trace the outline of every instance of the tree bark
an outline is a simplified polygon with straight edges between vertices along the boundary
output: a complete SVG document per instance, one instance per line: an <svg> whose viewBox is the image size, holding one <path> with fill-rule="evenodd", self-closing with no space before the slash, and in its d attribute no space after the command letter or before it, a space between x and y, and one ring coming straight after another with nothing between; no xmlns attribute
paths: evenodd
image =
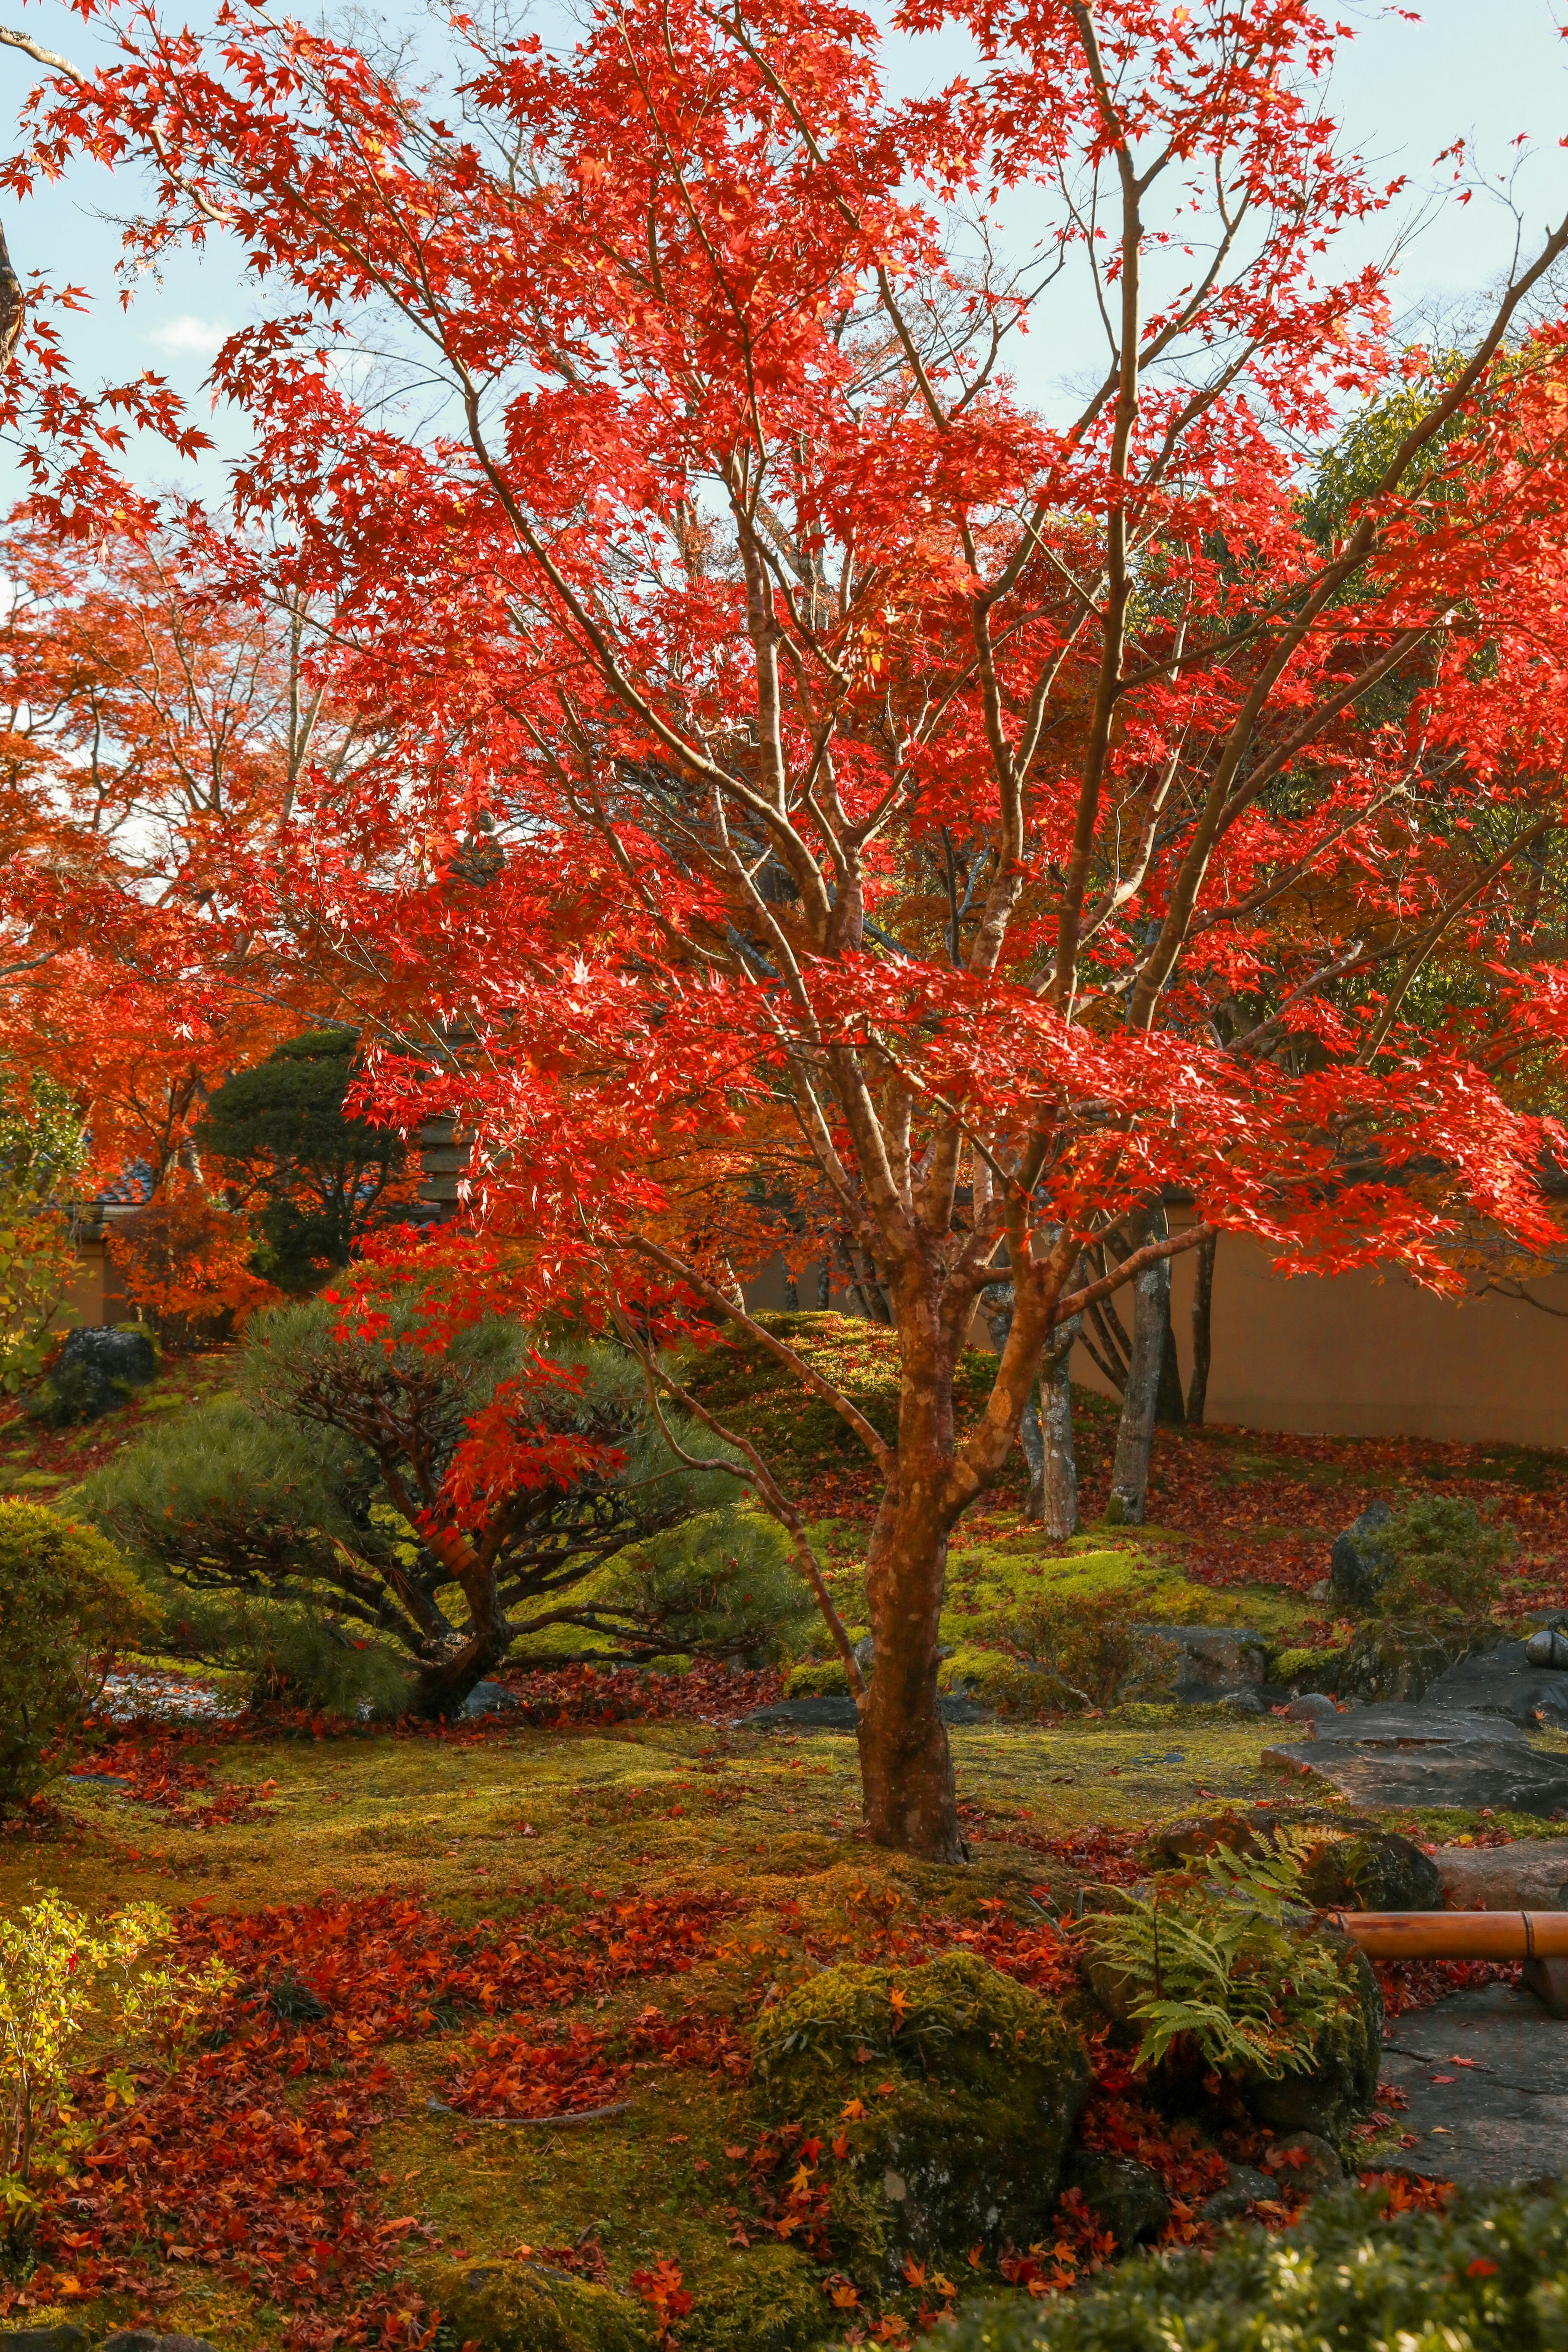
<svg viewBox="0 0 1568 2352"><path fill-rule="evenodd" d="M944 1595L950 1515L942 1492L952 1465L954 1447L952 1368L934 1297L900 1289L898 1297L901 1362L898 1473L883 1497L868 1549L867 1596L872 1632L874 1669L858 1726L864 1816L873 1841L934 1862L957 1863L967 1857L959 1827L952 1759L937 1687L940 1617Z"/></svg>
<svg viewBox="0 0 1568 2352"><path fill-rule="evenodd" d="M1149 1465L1169 1315L1170 1265L1163 1258L1143 1268L1133 1279L1134 1305L1131 1352L1116 1446L1107 1517L1115 1524L1142 1525L1144 1520Z"/></svg>
<svg viewBox="0 0 1568 2352"><path fill-rule="evenodd" d="M1178 1355L1170 1312L1169 1289L1167 1286L1160 1373L1156 1401L1156 1423L1162 1426L1183 1426L1186 1420Z"/></svg>
<svg viewBox="0 0 1568 2352"><path fill-rule="evenodd" d="M1194 1275L1194 1289L1192 1311L1193 1365L1186 1403L1187 1423L1197 1427L1204 1423L1210 1364L1213 1284L1218 1236L1215 1233L1198 1247Z"/></svg>
<svg viewBox="0 0 1568 2352"><path fill-rule="evenodd" d="M1042 1406L1037 1425L1040 1429L1042 1459L1038 1481L1038 1503L1029 1515L1040 1520L1045 1533L1054 1540L1065 1540L1078 1530L1079 1516L1069 1372L1072 1349L1084 1318L1079 1314L1057 1328L1044 1356L1037 1389ZM1032 1396L1026 1421L1037 1411Z"/></svg>

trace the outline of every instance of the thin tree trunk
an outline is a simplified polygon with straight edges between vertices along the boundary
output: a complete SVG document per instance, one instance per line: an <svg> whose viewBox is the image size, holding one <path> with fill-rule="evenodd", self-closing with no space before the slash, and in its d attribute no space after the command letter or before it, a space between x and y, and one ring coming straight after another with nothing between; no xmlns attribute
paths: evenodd
<svg viewBox="0 0 1568 2352"><path fill-rule="evenodd" d="M1039 1519L1046 1534L1054 1540L1065 1540L1077 1531L1079 1522L1078 1483L1072 1415L1070 1365L1073 1346L1082 1326L1081 1314L1058 1328L1045 1354L1038 1382L1041 1465L1038 1481L1038 1503L1029 1515ZM1025 1423L1037 1410L1033 1396Z"/></svg>
<svg viewBox="0 0 1568 2352"><path fill-rule="evenodd" d="M937 1688L940 1620L944 1594L948 1532L939 1495L953 1459L952 1366L939 1338L934 1296L901 1286L898 1296L901 1362L899 1456L896 1480L883 1496L868 1545L866 1587L872 1632L874 1669L858 1727L864 1813L872 1840L927 1860L952 1864L967 1858L959 1827L952 1759Z"/></svg>
<svg viewBox="0 0 1568 2352"><path fill-rule="evenodd" d="M816 1299L817 1311L825 1312L829 1309L831 1299L832 1259L830 1254L825 1255L818 1267Z"/></svg>
<svg viewBox="0 0 1568 2352"><path fill-rule="evenodd" d="M1167 1285L1160 1374L1156 1401L1156 1423L1162 1426L1183 1426L1186 1420L1178 1355L1170 1312L1169 1286Z"/></svg>
<svg viewBox="0 0 1568 2352"><path fill-rule="evenodd" d="M1131 1353L1119 1427L1107 1517L1113 1524L1142 1525L1144 1521L1148 1475L1165 1337L1169 1320L1170 1262L1163 1259L1144 1268L1133 1279L1134 1304Z"/></svg>
<svg viewBox="0 0 1568 2352"><path fill-rule="evenodd" d="M1204 1423L1210 1366L1213 1286L1218 1233L1210 1236L1197 1250L1192 1314L1193 1365L1186 1403L1187 1423L1197 1427Z"/></svg>

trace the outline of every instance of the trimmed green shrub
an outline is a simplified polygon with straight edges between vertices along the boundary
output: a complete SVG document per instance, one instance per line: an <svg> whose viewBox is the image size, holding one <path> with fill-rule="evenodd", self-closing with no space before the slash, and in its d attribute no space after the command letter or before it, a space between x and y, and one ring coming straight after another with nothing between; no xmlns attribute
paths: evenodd
<svg viewBox="0 0 1568 2352"><path fill-rule="evenodd" d="M900 2284L909 2257L963 2259L973 2246L1026 2245L1049 2227L1069 2134L1089 2094L1091 2072L1081 2035L1052 2002L968 1954L955 1953L902 1970L847 1965L821 1971L763 2014L753 2032L755 2075L767 2111L779 2124L796 2123L834 2153L816 2177L826 2193L828 2242L835 2259L862 2284Z"/></svg>
<svg viewBox="0 0 1568 2352"><path fill-rule="evenodd" d="M1458 2199L1448 2213L1408 2212L1389 2216L1374 2192L1349 2190L1318 2201L1287 2231L1275 2235L1247 2226L1226 2231L1215 2252L1136 2256L1082 2294L1042 2305L1018 2297L972 2309L932 2339L942 2352L1478 2352L1485 2346L1542 2352L1568 2342L1568 2189L1542 2194L1511 2190Z"/></svg>
<svg viewBox="0 0 1568 2352"><path fill-rule="evenodd" d="M428 1303L413 1288L389 1301L384 1338L339 1336L340 1310L326 1300L283 1307L252 1319L239 1369L240 1393L149 1433L83 1485L82 1508L150 1567L190 1592L179 1618L189 1647L205 1643L307 1704L339 1711L393 1705L400 1650L419 1711L449 1713L514 1651L526 1659L714 1657L760 1663L774 1658L813 1611L810 1598L773 1525L742 1507L743 1481L720 1469L691 1469L652 1419L637 1362L614 1347L558 1348L542 1372L533 1333L498 1315L458 1330L438 1352L426 1346ZM477 1416L489 1415L505 1466L492 1483L449 1476ZM710 1458L712 1441L673 1418L677 1447ZM226 1591L248 1603L227 1630L211 1597Z"/></svg>
<svg viewBox="0 0 1568 2352"><path fill-rule="evenodd" d="M0 1811L34 1796L65 1769L84 1720L100 1698L108 1672L121 1651L153 1641L159 1628L156 1606L115 1549L95 1530L76 1525L41 1506L13 1500L0 1506Z"/></svg>
<svg viewBox="0 0 1568 2352"><path fill-rule="evenodd" d="M1482 1625L1498 1599L1501 1570L1515 1551L1517 1539L1509 1526L1489 1523L1471 1502L1447 1496L1421 1496L1394 1516L1381 1538L1392 1554L1394 1567L1377 1591L1375 1608L1379 1617L1405 1623L1425 1622L1447 1640Z"/></svg>

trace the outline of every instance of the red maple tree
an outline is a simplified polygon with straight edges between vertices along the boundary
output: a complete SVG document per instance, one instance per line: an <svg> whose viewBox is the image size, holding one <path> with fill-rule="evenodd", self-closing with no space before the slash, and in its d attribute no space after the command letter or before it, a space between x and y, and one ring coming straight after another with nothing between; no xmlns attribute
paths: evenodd
<svg viewBox="0 0 1568 2352"><path fill-rule="evenodd" d="M209 33L110 0L110 63L52 79L12 187L85 150L151 173L138 257L219 221L250 264L264 314L218 354L214 383L254 424L236 513L266 516L297 584L334 601L336 688L366 710L420 709L402 763L352 796L304 775L279 856L229 877L257 934L298 941L304 902L406 1054L387 1059L379 1098L404 1120L444 1109L475 1139L473 1211L549 1285L594 1289L634 1342L647 1286L736 1321L734 1218L842 1234L898 1330L902 1387L892 1444L833 1394L886 1478L866 1568L876 1672L858 1691L867 1818L877 1839L951 1859L962 1846L935 1668L948 1537L1002 1470L1049 1333L1086 1304L1220 1226L1264 1235L1292 1269L1395 1259L1441 1283L1463 1217L1551 1241L1535 1171L1549 1138L1514 1076L1555 1061L1566 1006L1560 969L1517 924L1513 876L1563 823L1564 324L1541 309L1568 221L1517 269L1474 347L1458 356L1397 349L1384 269L1334 269L1334 241L1391 199L1342 149L1322 100L1337 34L1301 0L903 0L902 31L958 26L975 62L936 96L894 101L870 19L825 0L638 0L600 11L569 56L456 25L446 99L300 26L225 6ZM1081 398L1033 404L1010 373L1066 299L1103 334ZM79 394L35 431L40 511L74 524L100 409ZM1005 1274L1016 1304L985 1412L958 1442L952 1374L984 1288ZM403 398L355 399L349 354L401 351Z"/></svg>

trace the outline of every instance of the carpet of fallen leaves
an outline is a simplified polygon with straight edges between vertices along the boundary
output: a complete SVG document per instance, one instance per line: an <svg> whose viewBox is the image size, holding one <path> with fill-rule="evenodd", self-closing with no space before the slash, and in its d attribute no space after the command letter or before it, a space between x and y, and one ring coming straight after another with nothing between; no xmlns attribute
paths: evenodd
<svg viewBox="0 0 1568 2352"><path fill-rule="evenodd" d="M178 2293L178 2265L198 2263L289 2314L289 2341L300 2347L426 2341L435 2321L393 2276L399 2245L421 2225L382 2211L371 2132L408 2107L409 2093L386 2046L448 2030L472 2012L526 2011L507 2035L506 2106L485 2095L504 2079L483 2069L502 2037L480 2026L457 2053L445 2102L477 2114L567 2115L596 2103L637 2065L692 2064L733 2074L745 2061L731 2022L688 2008L672 2019L647 2007L615 2047L607 2032L543 2024L536 2012L563 2010L638 1979L681 1976L711 1949L711 1929L732 1906L718 1894L707 1898L658 1897L461 1932L415 1896L335 1897L231 1916L192 1906L176 1922L179 1959L223 1961L233 1977L199 2048L166 2070L84 2069L72 2086L77 2126L90 2134L78 2169L47 2192L37 2233L40 2264L25 2286L0 2289L5 2310L122 2290L153 2305Z"/></svg>

